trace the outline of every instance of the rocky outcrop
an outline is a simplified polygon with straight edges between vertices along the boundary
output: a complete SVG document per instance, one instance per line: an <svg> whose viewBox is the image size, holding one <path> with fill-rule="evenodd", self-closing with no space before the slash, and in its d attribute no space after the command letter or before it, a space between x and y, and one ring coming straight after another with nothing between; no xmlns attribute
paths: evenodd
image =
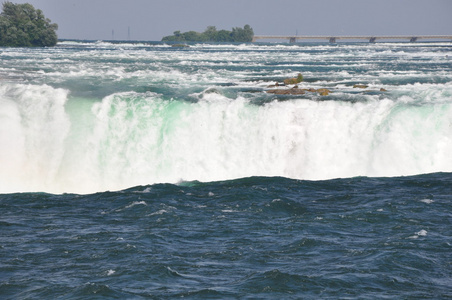
<svg viewBox="0 0 452 300"><path fill-rule="evenodd" d="M301 95L307 92L316 93L321 96L328 96L332 91L326 88L321 88L317 89L311 88L299 88L298 83L303 82L303 77L300 72L297 77L284 79L284 84L276 82L275 84L266 87L270 89L265 91L266 93L278 95ZM369 86L365 84L354 84L352 88L367 89ZM381 88L378 90L381 92L385 92L388 90ZM367 90L363 92L373 92L368 90ZM288 87L292 85L292 88Z"/></svg>
<svg viewBox="0 0 452 300"><path fill-rule="evenodd" d="M282 95L298 95L305 94L305 89L293 88L291 89L277 89L267 90L266 92L271 94Z"/></svg>
<svg viewBox="0 0 452 300"><path fill-rule="evenodd" d="M353 85L353 88L367 89L370 86L363 84L357 84ZM388 91L384 88L380 88L379 91L381 92L385 92ZM369 92L369 90L365 91L368 92Z"/></svg>
<svg viewBox="0 0 452 300"><path fill-rule="evenodd" d="M266 90L266 93L278 95L302 95L307 92L312 93L316 93L321 96L328 96L332 91L326 88L321 88L317 89L311 88L300 88L297 84L303 80L303 76L299 73L298 77L285 79L283 84L277 82L274 84L268 86L269 90ZM354 84L352 88L367 89L369 86L365 84ZM381 88L378 90L381 92L385 92L388 90ZM377 91L365 90L364 93L371 92L375 92ZM291 88L290 89L289 85L294 87Z"/></svg>
<svg viewBox="0 0 452 300"><path fill-rule="evenodd" d="M330 90L325 88L317 89L310 88L308 89L301 89L297 87L293 87L295 88L287 89L275 89L267 90L266 92L271 94L282 95L301 95L306 93L307 92L317 93L322 96L327 96L328 94L332 92Z"/></svg>
<svg viewBox="0 0 452 300"><path fill-rule="evenodd" d="M324 88L320 88L322 89L317 89L317 92L320 94L318 95L325 96L329 95L330 91L331 90Z"/></svg>

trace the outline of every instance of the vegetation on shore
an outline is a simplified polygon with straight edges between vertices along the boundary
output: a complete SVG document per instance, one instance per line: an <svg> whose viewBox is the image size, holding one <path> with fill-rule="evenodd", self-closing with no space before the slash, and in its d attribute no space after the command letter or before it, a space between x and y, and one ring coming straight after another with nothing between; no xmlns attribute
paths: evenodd
<svg viewBox="0 0 452 300"><path fill-rule="evenodd" d="M170 36L166 36L162 38L162 41L167 42L251 42L254 36L254 32L250 25L245 25L244 28L236 27L231 30L233 31L223 30L219 30L218 32L215 26L208 26L206 30L201 33L193 31L189 31L182 34L180 31L176 31Z"/></svg>
<svg viewBox="0 0 452 300"><path fill-rule="evenodd" d="M3 10L0 16L0 46L25 47L38 47L55 46L58 41L56 31L59 25L50 22L52 21L46 18L41 10L35 8L30 4L15 4L8 1L3 3Z"/></svg>

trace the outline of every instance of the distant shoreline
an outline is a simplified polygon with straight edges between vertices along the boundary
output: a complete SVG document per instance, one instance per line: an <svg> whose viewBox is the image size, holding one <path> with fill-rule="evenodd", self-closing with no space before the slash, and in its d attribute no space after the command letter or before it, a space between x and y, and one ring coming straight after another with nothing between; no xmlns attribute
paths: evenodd
<svg viewBox="0 0 452 300"><path fill-rule="evenodd" d="M81 39L59 38L57 42L85 42L90 43L103 42L115 44L123 44L127 43L136 44L142 43L153 44L166 44L171 45L176 44L180 44L180 42L173 42L153 40L112 40L108 39L104 40L100 39ZM268 41L246 42L183 42L189 44L251 44L280 44L301 45L307 43L330 44L329 40L304 40L306 41L292 43L288 41L282 41L285 39L282 39L278 41ZM400 39L402 40L392 40L390 41L386 40L377 42L378 44L389 43L403 43L412 44L413 42L406 40ZM439 40L430 40L428 41L424 40L416 41L415 43L436 43L440 42L447 43L452 43L452 41L437 39ZM361 40L360 41L354 40L344 40L340 43L358 43L369 44L369 41Z"/></svg>

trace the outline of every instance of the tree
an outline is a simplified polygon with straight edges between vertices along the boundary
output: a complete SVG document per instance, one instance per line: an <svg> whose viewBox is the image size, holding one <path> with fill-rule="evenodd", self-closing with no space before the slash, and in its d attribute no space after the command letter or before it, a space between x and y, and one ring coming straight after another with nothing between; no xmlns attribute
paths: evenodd
<svg viewBox="0 0 452 300"><path fill-rule="evenodd" d="M206 37L207 41L214 41L217 33L216 27L214 26L208 26L206 30L204 31L203 35Z"/></svg>
<svg viewBox="0 0 452 300"><path fill-rule="evenodd" d="M185 41L184 33L183 35L181 32L182 31L174 31L172 36L166 36L162 38L162 41L169 42Z"/></svg>
<svg viewBox="0 0 452 300"><path fill-rule="evenodd" d="M244 34L246 38L246 42L250 42L252 41L254 36L254 32L250 25L248 25L248 24L244 26Z"/></svg>
<svg viewBox="0 0 452 300"><path fill-rule="evenodd" d="M181 42L185 41L192 42L251 42L254 36L253 29L249 25L245 25L243 29L239 27L233 28L233 31L221 30L217 31L215 26L208 26L206 30L202 33L200 33L193 31L182 33L179 31L175 31L173 36L166 36L162 38L162 41L169 42L173 42L177 41Z"/></svg>
<svg viewBox="0 0 452 300"><path fill-rule="evenodd" d="M217 32L216 36L214 41L217 42L233 42L232 36L231 35L231 31L223 30L221 30Z"/></svg>
<svg viewBox="0 0 452 300"><path fill-rule="evenodd" d="M245 25L243 29L239 27L237 27L233 28L232 33L231 33L233 41L238 42L251 42L253 38L254 34L253 30L249 25Z"/></svg>
<svg viewBox="0 0 452 300"><path fill-rule="evenodd" d="M8 1L3 3L3 11L0 15L0 46L27 47L39 47L52 46L56 45L58 39L56 33L58 26L45 17L42 11L38 9L37 10L30 4L14 4Z"/></svg>
<svg viewBox="0 0 452 300"><path fill-rule="evenodd" d="M206 39L204 35L200 33L193 31L188 31L190 32L186 32L182 35L184 36L184 40L189 41L195 42L199 42L206 41Z"/></svg>

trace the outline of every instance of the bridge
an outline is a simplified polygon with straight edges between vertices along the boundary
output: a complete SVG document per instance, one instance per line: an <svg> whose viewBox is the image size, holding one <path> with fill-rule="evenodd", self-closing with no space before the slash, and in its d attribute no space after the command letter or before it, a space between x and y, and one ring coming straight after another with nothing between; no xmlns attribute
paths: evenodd
<svg viewBox="0 0 452 300"><path fill-rule="evenodd" d="M326 40L331 43L335 43L339 40L367 40L371 43L373 43L377 40L408 40L411 42L415 42L422 39L439 40L452 40L452 35L449 36L445 35L438 35L416 36L361 36L288 36L266 35L254 35L252 42L262 39L272 39L287 40L291 43L295 43L298 40L317 40L315 39Z"/></svg>

